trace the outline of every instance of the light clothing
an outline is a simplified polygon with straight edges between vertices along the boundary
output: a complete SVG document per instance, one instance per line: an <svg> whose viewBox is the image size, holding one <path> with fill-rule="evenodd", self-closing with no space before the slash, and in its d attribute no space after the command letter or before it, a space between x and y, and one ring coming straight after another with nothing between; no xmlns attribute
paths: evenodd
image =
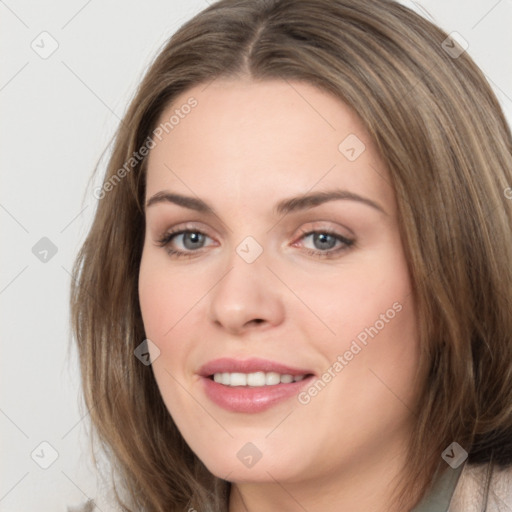
<svg viewBox="0 0 512 512"><path fill-rule="evenodd" d="M489 464L473 465L465 464L454 470L448 467L442 475L438 477L432 489L411 512L512 512L512 468L504 469L495 468L491 475L489 475ZM489 478L489 490L486 494L486 483Z"/></svg>

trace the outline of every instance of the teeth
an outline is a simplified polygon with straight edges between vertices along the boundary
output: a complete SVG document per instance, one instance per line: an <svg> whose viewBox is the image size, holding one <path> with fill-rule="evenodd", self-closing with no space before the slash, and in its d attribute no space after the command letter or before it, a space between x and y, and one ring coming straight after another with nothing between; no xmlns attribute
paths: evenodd
<svg viewBox="0 0 512 512"><path fill-rule="evenodd" d="M220 373L215 373L213 376L213 380L218 383L228 386L243 386L258 387L276 385L281 383L285 384L300 381L306 377L303 375L293 376L289 374L281 374L274 372L264 372L261 371L247 374L245 373L230 373L226 372Z"/></svg>
<svg viewBox="0 0 512 512"><path fill-rule="evenodd" d="M241 373L232 373L227 375L231 376L230 377L230 381L229 385L234 386L246 386L247 384L247 374Z"/></svg>
<svg viewBox="0 0 512 512"><path fill-rule="evenodd" d="M266 377L264 372L255 372L257 373L253 373L247 374L247 385L256 387L265 385L266 383ZM233 382L232 380L231 383Z"/></svg>
<svg viewBox="0 0 512 512"><path fill-rule="evenodd" d="M265 384L268 385L275 385L280 383L281 381L281 375L275 372L269 372L265 374Z"/></svg>

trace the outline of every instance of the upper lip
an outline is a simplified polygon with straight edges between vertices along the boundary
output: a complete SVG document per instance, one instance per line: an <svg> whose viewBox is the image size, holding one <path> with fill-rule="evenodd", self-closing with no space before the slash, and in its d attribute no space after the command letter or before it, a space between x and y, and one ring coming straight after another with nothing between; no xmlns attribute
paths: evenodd
<svg viewBox="0 0 512 512"><path fill-rule="evenodd" d="M310 370L293 367L269 360L257 358L253 358L242 360L230 358L220 358L208 362L199 369L198 374L204 377L209 377L216 373L252 373L260 371L265 372L275 372L281 374L288 374L294 376L313 374Z"/></svg>

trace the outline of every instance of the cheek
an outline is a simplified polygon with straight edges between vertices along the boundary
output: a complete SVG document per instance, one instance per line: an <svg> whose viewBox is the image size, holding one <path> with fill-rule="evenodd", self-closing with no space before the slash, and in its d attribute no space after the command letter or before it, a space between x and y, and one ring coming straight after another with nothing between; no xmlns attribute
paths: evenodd
<svg viewBox="0 0 512 512"><path fill-rule="evenodd" d="M168 338L176 325L184 319L188 313L198 302L203 294L200 279L193 278L185 269L181 272L170 269L161 254L143 253L139 276L139 299L146 335L149 339L154 338L156 342L161 341Z"/></svg>
<svg viewBox="0 0 512 512"><path fill-rule="evenodd" d="M360 388L351 392L366 404L367 400L368 380L373 381L377 388L384 386L396 391L403 399L413 401L413 383L418 368L419 350L416 315L409 275L404 257L394 249L376 254L373 260L362 262L360 266L354 265L346 272L317 283L315 293L303 286L301 293L308 297L311 310L317 313L327 328L322 329L321 343L317 343L317 349L321 350L330 366L343 356L343 374L353 382L361 383ZM317 327L323 328L316 317L309 315L309 333L314 322ZM338 386L343 381L338 378Z"/></svg>
<svg viewBox="0 0 512 512"><path fill-rule="evenodd" d="M351 286L352 301L345 301L346 310L337 326L343 331L342 344L336 355L342 354L347 362L345 369L345 377L356 386L351 393L354 410L360 410L361 419L365 417L372 418L381 414L381 406L387 409L391 423L414 406L416 389L414 384L417 377L420 352L415 306L410 281L405 262L392 259L386 265L384 259L381 266L367 267L367 272L356 279Z"/></svg>
<svg viewBox="0 0 512 512"><path fill-rule="evenodd" d="M160 255L143 253L139 276L139 299L146 337L159 348L159 355L152 361L152 368L155 379L167 408L173 417L185 417L187 412L178 382L182 382L185 368L183 363L187 358L187 351L191 346L187 343L174 343L173 340L184 334L188 315L197 299L193 286L185 286L180 280L180 276L166 268L165 263L159 262Z"/></svg>
<svg viewBox="0 0 512 512"><path fill-rule="evenodd" d="M188 396L182 394L181 384L188 380L193 371L191 353L197 350L198 341L203 337L198 336L199 329L203 329L205 314L203 297L211 286L206 275L191 271L185 266L179 270L171 268L165 256L151 249L142 255L139 277L139 299L146 337L158 347L159 355L152 364L153 373L167 407L172 412L181 407L176 401L187 402Z"/></svg>
<svg viewBox="0 0 512 512"><path fill-rule="evenodd" d="M390 252L381 254L372 261L363 261L340 268L339 272L295 282L295 289L298 296L303 297L312 314L297 316L296 321L314 324L325 340L331 339L336 345L336 349L342 348L344 343L358 337L364 342L369 330L383 332L400 323L412 315L411 306L412 295L410 281L405 261Z"/></svg>

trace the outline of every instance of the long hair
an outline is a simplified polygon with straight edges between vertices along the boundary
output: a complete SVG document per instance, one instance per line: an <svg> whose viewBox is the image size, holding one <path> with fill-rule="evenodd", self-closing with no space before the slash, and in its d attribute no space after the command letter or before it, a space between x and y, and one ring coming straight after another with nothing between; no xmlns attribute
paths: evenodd
<svg viewBox="0 0 512 512"><path fill-rule="evenodd" d="M145 225L144 209L146 148L150 147L158 119L175 97L191 87L220 78L301 80L328 92L353 108L374 140L390 173L397 200L401 233L409 268L417 311L421 349L419 373L424 376L414 414L414 431L409 443L407 465L397 485L396 500L400 504L406 494L423 496L436 473L446 467L440 453L455 440L469 453L468 464L492 463L504 467L512 465L512 191L512 137L498 101L475 63L446 33L405 7L389 0L220 0L200 13L176 31L148 69L119 127L104 180L91 229L77 257L73 271L71 303L72 325L78 348L84 397L96 437L100 440L128 493L124 501L125 510L165 512L188 509L216 512L227 511L229 483L211 475L183 440L163 402L151 370L134 356L134 349L145 339L137 288Z"/></svg>

